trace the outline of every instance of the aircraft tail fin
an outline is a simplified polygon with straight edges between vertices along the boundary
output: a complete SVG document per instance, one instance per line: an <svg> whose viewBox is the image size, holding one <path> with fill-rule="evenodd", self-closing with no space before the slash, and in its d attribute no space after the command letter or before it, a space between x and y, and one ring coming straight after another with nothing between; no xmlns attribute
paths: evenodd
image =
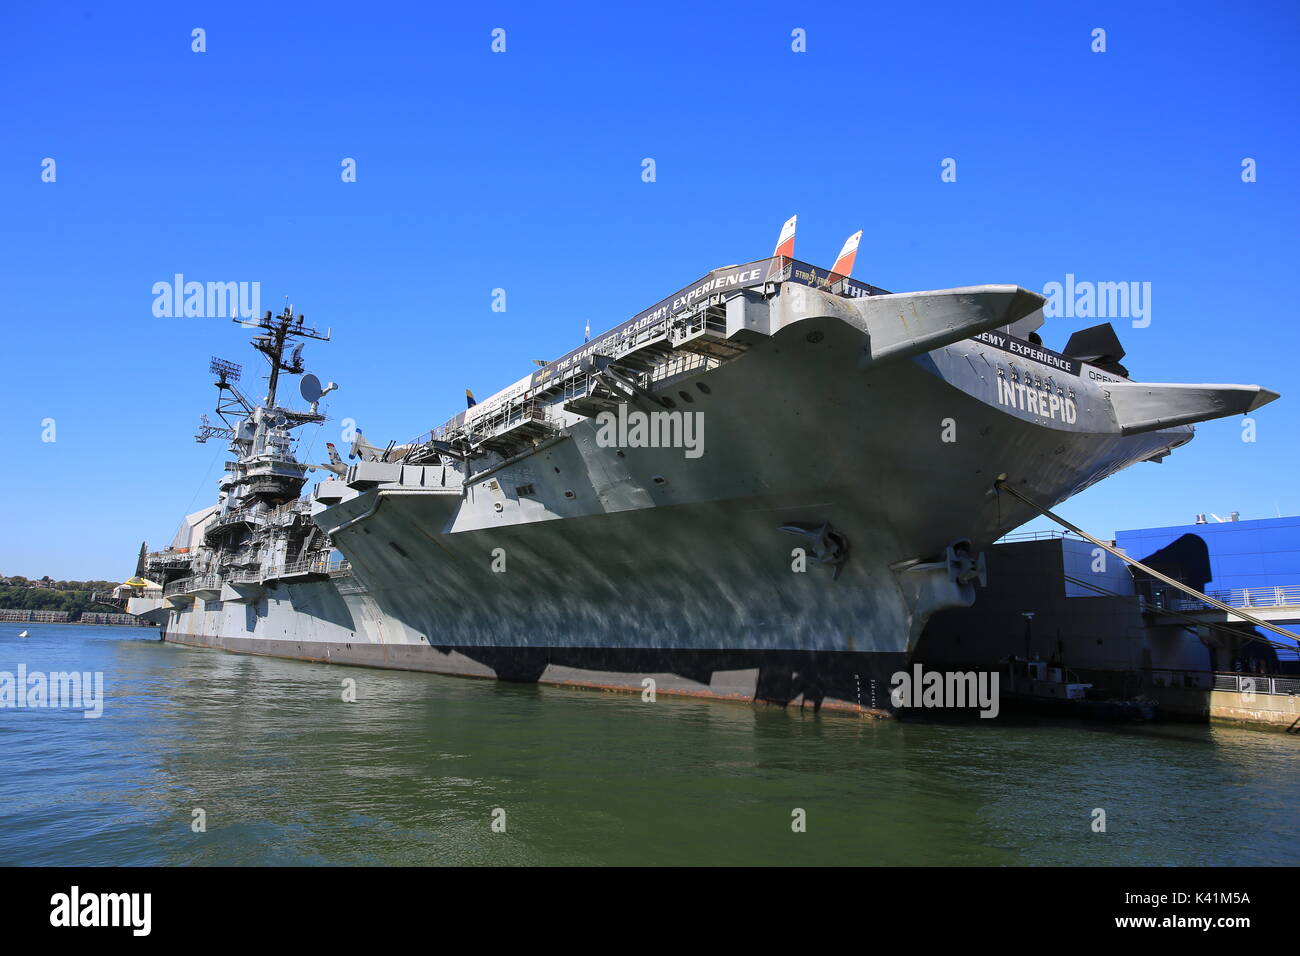
<svg viewBox="0 0 1300 956"><path fill-rule="evenodd" d="M797 218L797 214L786 221L782 227L773 257L780 257L793 258Z"/></svg>
<svg viewBox="0 0 1300 956"><path fill-rule="evenodd" d="M835 274L846 278L851 276L863 231L859 230L850 236L845 242L831 270Z"/></svg>

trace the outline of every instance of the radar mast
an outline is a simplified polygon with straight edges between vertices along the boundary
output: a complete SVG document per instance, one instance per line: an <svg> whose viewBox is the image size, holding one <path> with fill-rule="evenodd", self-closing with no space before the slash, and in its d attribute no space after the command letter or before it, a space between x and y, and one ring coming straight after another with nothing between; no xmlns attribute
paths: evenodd
<svg viewBox="0 0 1300 956"><path fill-rule="evenodd" d="M300 338L330 341L330 330L323 334L316 329L305 325L305 316L301 314L294 317L292 305L287 305L279 315L275 315L269 310L255 323L248 320L234 320L247 328L257 328L265 331L252 340L253 346L266 355L271 367L268 389L264 404L269 409L275 409L279 374L283 371L293 374L302 374L304 370L301 357L302 342L295 347L288 361L284 357L285 348L290 338Z"/></svg>

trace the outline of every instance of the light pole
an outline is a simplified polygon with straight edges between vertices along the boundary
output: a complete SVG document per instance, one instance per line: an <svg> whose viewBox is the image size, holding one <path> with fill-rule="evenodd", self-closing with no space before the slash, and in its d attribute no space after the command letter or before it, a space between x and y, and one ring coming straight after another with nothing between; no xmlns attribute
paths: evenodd
<svg viewBox="0 0 1300 956"><path fill-rule="evenodd" d="M1026 611L1021 613L1025 620L1025 657L1027 662L1030 658L1031 630L1032 622L1036 612L1030 611Z"/></svg>

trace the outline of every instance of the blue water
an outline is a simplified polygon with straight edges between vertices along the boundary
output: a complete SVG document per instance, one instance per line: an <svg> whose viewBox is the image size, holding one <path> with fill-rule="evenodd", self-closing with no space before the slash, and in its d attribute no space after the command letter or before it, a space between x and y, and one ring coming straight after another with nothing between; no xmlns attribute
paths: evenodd
<svg viewBox="0 0 1300 956"><path fill-rule="evenodd" d="M160 644L153 629L0 623L0 671L102 671L107 701L101 719L85 719L78 710L0 709L0 863L7 864L994 864L1295 864L1300 862L1300 739L1282 733L1184 725L1137 727L977 720L956 724L864 720L721 702L579 691L248 657ZM357 703L342 701L344 678L356 680ZM1106 811L1106 833L1091 830L1095 807ZM790 829L795 809L806 812L806 833ZM206 833L191 829L196 808L206 814ZM505 833L491 829L496 810L504 811Z"/></svg>

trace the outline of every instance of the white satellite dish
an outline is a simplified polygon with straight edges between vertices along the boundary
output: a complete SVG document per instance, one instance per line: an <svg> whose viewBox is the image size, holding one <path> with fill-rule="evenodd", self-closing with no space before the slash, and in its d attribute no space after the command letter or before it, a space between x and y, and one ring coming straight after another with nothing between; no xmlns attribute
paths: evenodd
<svg viewBox="0 0 1300 956"><path fill-rule="evenodd" d="M323 393L322 387L320 381L314 374L308 373L301 378L300 383L300 393L303 399L310 404L317 402L321 397Z"/></svg>

